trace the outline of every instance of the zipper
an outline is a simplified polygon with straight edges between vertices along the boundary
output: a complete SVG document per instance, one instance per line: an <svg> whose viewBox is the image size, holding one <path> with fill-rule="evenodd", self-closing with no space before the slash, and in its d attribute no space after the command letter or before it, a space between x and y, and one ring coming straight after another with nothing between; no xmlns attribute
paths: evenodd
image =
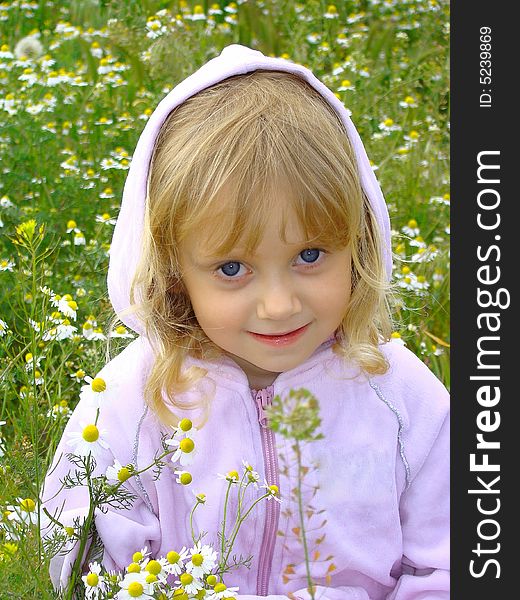
<svg viewBox="0 0 520 600"><path fill-rule="evenodd" d="M252 394L256 404L261 435L266 479L269 485L276 485L279 489L279 473L274 432L269 428L265 408L271 405L274 394L274 386L272 385L264 389L257 391L252 390ZM259 566L257 580L257 595L267 597L272 564L280 513L280 504L273 500L267 500L264 530L259 557Z"/></svg>

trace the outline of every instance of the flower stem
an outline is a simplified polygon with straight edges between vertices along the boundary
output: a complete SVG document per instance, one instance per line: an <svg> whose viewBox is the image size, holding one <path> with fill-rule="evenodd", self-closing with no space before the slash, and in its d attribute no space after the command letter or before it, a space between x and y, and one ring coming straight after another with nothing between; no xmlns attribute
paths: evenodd
<svg viewBox="0 0 520 600"><path fill-rule="evenodd" d="M298 501L298 508L300 519L300 526L304 551L304 552L308 588L312 600L315 600L314 591L314 587L310 571L309 556L305 531L304 516L302 498L301 481L302 483L301 470L301 452L299 443L296 439L295 444L295 449L297 458L298 470L297 495Z"/></svg>

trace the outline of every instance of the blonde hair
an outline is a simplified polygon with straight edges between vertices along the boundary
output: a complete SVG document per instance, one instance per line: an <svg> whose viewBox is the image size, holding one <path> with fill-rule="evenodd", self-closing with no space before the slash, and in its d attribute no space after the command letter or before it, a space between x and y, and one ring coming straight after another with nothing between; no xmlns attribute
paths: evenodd
<svg viewBox="0 0 520 600"><path fill-rule="evenodd" d="M275 191L280 183L287 183L291 193L286 202L294 209L306 238L339 249L350 246L352 254L352 293L346 314L336 333L335 352L370 374L386 372L387 364L377 344L390 335L390 317L380 235L374 215L362 189L353 150L340 118L319 93L299 77L288 73L258 70L249 74L234 76L198 93L173 110L160 131L150 166L142 256L132 284L132 301L146 329L146 334L156 349L156 358L145 386L145 398L162 423L175 423L174 408L184 408L175 395L191 388L207 372L202 369L181 370L186 356L209 360L220 358L223 353L205 334L198 323L182 280L178 252L179 244L190 232L211 230L216 233L215 252L224 255L242 240L248 252L253 252L262 238L265 223L276 199ZM227 223L225 236L213 223ZM282 221L279 231L284 242L285 225Z"/></svg>

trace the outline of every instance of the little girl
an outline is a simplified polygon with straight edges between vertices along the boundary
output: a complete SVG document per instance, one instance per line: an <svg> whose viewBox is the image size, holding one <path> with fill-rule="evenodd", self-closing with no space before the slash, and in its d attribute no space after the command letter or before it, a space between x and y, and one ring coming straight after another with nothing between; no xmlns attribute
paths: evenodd
<svg viewBox="0 0 520 600"><path fill-rule="evenodd" d="M174 88L160 103L146 125L135 150L110 251L108 290L117 315L140 336L104 367L97 377L106 382L97 425L105 442L95 457L100 474L116 461L142 469L160 451L162 435L188 416L200 429L190 469L192 486L179 485L173 469L164 468L158 480L148 471L125 482L137 498L130 509L99 511L95 524L104 547L103 566L124 571L135 551L146 546L155 558L188 544L194 493L205 492L208 500L195 514L196 529L214 535L221 523L225 488L215 476L250 463L267 485L277 486L280 496L258 504L235 541L234 554L254 557L250 569L242 568L229 575L240 599L310 598L295 506L290 499L296 480L287 465L292 443L270 429L265 410L277 394L283 399L291 389L307 388L319 401L323 439L306 445L304 460L310 465L303 498L313 517L309 526L310 569L317 597L326 600L440 600L449 598L449 436L447 391L425 365L401 344L389 343L387 296L392 267L389 220L385 202L359 137L342 103L305 67L234 44ZM46 508L69 525L87 512L88 496L85 486L63 490L61 481L72 468L66 457L73 434L92 421L93 406L83 397L70 418L45 483ZM66 586L77 548L51 562L53 585Z"/></svg>

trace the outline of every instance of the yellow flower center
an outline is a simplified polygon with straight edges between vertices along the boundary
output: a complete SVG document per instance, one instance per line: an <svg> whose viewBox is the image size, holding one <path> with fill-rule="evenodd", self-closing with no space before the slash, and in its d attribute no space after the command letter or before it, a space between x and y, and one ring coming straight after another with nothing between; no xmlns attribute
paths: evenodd
<svg viewBox="0 0 520 600"><path fill-rule="evenodd" d="M115 331L119 334L125 334L127 333L127 329L124 326L120 325L115 328Z"/></svg>
<svg viewBox="0 0 520 600"><path fill-rule="evenodd" d="M154 560L150 560L146 566L146 570L151 574L156 575L160 573L162 569L161 565L158 561Z"/></svg>
<svg viewBox="0 0 520 600"><path fill-rule="evenodd" d="M129 469L126 467L122 467L118 472L117 477L120 482L123 482L127 480L131 477L131 473ZM136 560L135 557L133 560L137 562L137 561L142 559L142 555L141 554L141 558ZM135 554L139 554L141 553L137 553Z"/></svg>
<svg viewBox="0 0 520 600"><path fill-rule="evenodd" d="M279 490L277 486L275 485L270 485L269 488L270 492L271 490L272 495L277 495L279 494Z"/></svg>
<svg viewBox="0 0 520 600"><path fill-rule="evenodd" d="M26 498L20 502L20 505L23 511L31 512L35 510L35 503L32 499L28 498Z"/></svg>
<svg viewBox="0 0 520 600"><path fill-rule="evenodd" d="M141 568L140 565L135 562L134 562L129 565L128 564L127 571L129 573L137 573L141 572Z"/></svg>
<svg viewBox="0 0 520 600"><path fill-rule="evenodd" d="M99 431L95 424L91 424L86 426L83 430L82 436L84 440L90 443L92 443L98 440L99 436Z"/></svg>
<svg viewBox="0 0 520 600"><path fill-rule="evenodd" d="M106 390L106 383L102 378L98 377L97 377L91 382L91 387L93 391L98 393L103 392Z"/></svg>
<svg viewBox="0 0 520 600"><path fill-rule="evenodd" d="M199 554L194 554L191 559L193 565L198 566L202 565L204 559L203 555Z"/></svg>
<svg viewBox="0 0 520 600"><path fill-rule="evenodd" d="M192 476L189 472L185 472L181 474L180 479L180 483L183 485L189 485L192 481Z"/></svg>
<svg viewBox="0 0 520 600"><path fill-rule="evenodd" d="M135 552L132 557L133 562L136 563L143 559L143 554L140 552Z"/></svg>
<svg viewBox="0 0 520 600"><path fill-rule="evenodd" d="M153 583L157 581L158 580L155 574L150 574L146 576L146 582L149 583Z"/></svg>
<svg viewBox="0 0 520 600"><path fill-rule="evenodd" d="M72 300L67 303L69 307L70 308L74 311L76 311L78 307L77 303L74 301Z"/></svg>
<svg viewBox="0 0 520 600"><path fill-rule="evenodd" d="M135 582L130 583L127 590L129 595L132 597L138 597L142 595L144 590L144 589L141 583L137 582L133 581Z"/></svg>
<svg viewBox="0 0 520 600"><path fill-rule="evenodd" d="M97 574L95 573L89 573L86 578L86 582L89 586L93 587L97 586L99 582L99 578Z"/></svg>
<svg viewBox="0 0 520 600"><path fill-rule="evenodd" d="M417 228L418 224L416 220L414 219L410 219L408 223L408 227L413 228Z"/></svg>
<svg viewBox="0 0 520 600"><path fill-rule="evenodd" d="M215 575L209 575L206 581L208 585L212 586L216 585L217 581L217 579Z"/></svg>
<svg viewBox="0 0 520 600"><path fill-rule="evenodd" d="M239 479L239 475L237 471L233 470L233 471L228 472L227 477L228 479L237 480Z"/></svg>
<svg viewBox="0 0 520 600"><path fill-rule="evenodd" d="M193 579L193 577L191 574L187 573L183 573L180 577L180 581L182 586L186 586L192 583Z"/></svg>
<svg viewBox="0 0 520 600"><path fill-rule="evenodd" d="M185 432L189 431L192 427L192 423L190 419L185 418L181 420L179 424L180 429Z"/></svg>
<svg viewBox="0 0 520 600"><path fill-rule="evenodd" d="M391 338L397 339L401 338L401 334L398 332L394 332L391 334Z"/></svg>
<svg viewBox="0 0 520 600"><path fill-rule="evenodd" d="M406 275L410 273L410 268L407 266L403 266L402 269L402 274Z"/></svg>
<svg viewBox="0 0 520 600"><path fill-rule="evenodd" d="M384 125L387 127L389 127L393 125L394 123L393 119L389 118L388 118L384 120Z"/></svg>
<svg viewBox="0 0 520 600"><path fill-rule="evenodd" d="M174 551L171 551L167 553L166 557L169 563L172 564L176 564L178 561L180 557L179 553L178 553Z"/></svg>
<svg viewBox="0 0 520 600"><path fill-rule="evenodd" d="M193 441L189 438L185 438L180 442L179 446L182 452L186 453L190 453L193 451L194 447L195 446Z"/></svg>
<svg viewBox="0 0 520 600"><path fill-rule="evenodd" d="M225 591L227 588L227 586L223 583L220 582L215 585L213 589L217 593Z"/></svg>

